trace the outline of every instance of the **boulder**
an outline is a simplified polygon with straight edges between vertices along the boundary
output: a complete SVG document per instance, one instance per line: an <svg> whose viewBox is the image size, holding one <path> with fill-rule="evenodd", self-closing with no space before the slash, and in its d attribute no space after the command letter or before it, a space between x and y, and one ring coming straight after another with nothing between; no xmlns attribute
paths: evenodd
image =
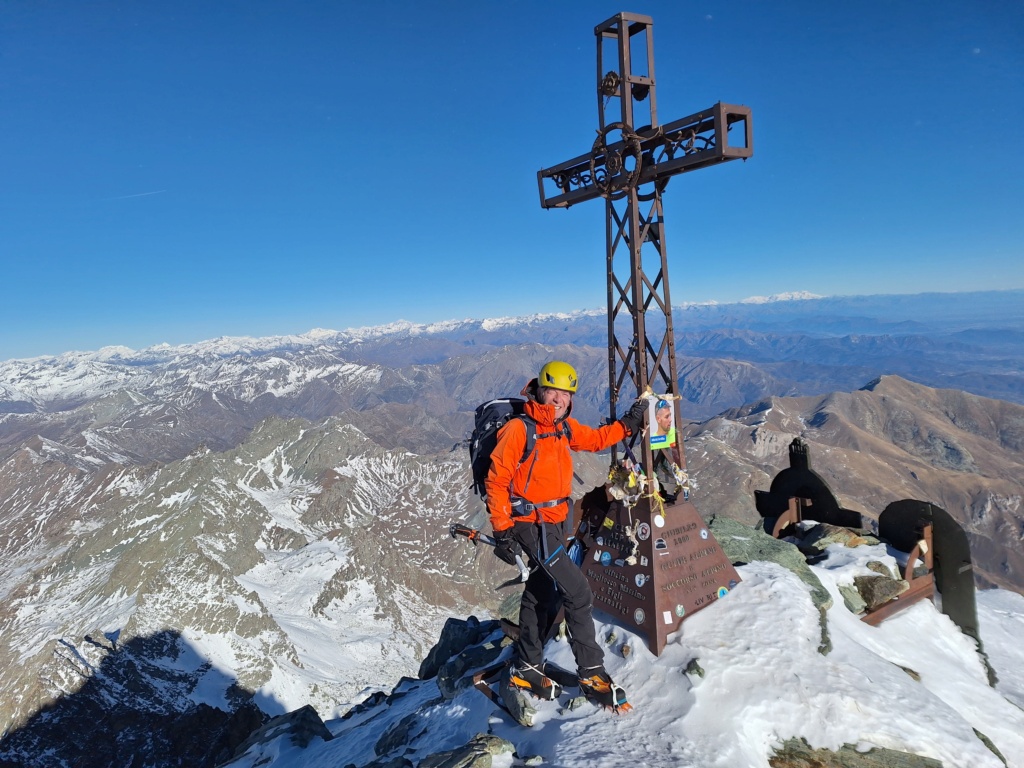
<svg viewBox="0 0 1024 768"><path fill-rule="evenodd" d="M305 749L315 737L329 742L333 737L315 710L310 704L299 709L273 718L250 734L249 738L235 750L235 757L242 755L254 745L269 742L284 735L288 735L292 744Z"/></svg>
<svg viewBox="0 0 1024 768"><path fill-rule="evenodd" d="M839 750L813 749L802 739L789 739L769 759L770 768L942 768L942 762L934 759L878 747L860 753L853 745L845 745Z"/></svg>
<svg viewBox="0 0 1024 768"><path fill-rule="evenodd" d="M857 615L861 614L867 609L867 604L853 585L841 585L837 588L844 599L844 603L851 612Z"/></svg>
<svg viewBox="0 0 1024 768"><path fill-rule="evenodd" d="M827 621L827 611L833 604L832 597L808 565L805 557L795 545L774 538L766 533L729 518L714 516L708 521L708 525L726 556L735 566L755 561L765 561L777 563L796 574L810 589L810 596L814 604L818 608L821 637L817 651L825 656L832 650Z"/></svg>
<svg viewBox="0 0 1024 768"><path fill-rule="evenodd" d="M899 580L880 575L866 575L854 577L854 585L860 595L865 602L867 610L873 611L909 589L909 583L903 580Z"/></svg>
<svg viewBox="0 0 1024 768"><path fill-rule="evenodd" d="M819 523L806 531L801 540L801 547L819 551L824 551L830 544L841 544L851 548L867 544L870 541L858 532L845 527L824 523Z"/></svg>
<svg viewBox="0 0 1024 768"><path fill-rule="evenodd" d="M379 756L386 756L393 751L408 744L417 736L423 733L426 728L417 712L413 712L389 727L378 740L374 746L374 752Z"/></svg>
<svg viewBox="0 0 1024 768"><path fill-rule="evenodd" d="M492 735L478 734L464 746L454 749L428 756L418 763L418 768L491 768L495 756L515 753L515 746L506 740Z"/></svg>
<svg viewBox="0 0 1024 768"><path fill-rule="evenodd" d="M832 604L831 596L807 564L805 557L794 544L776 539L769 535L737 521L717 515L709 521L709 527L722 548L725 554L734 565L740 565L756 561L774 562L792 571L806 584L810 587L812 600L817 608L827 610Z"/></svg>
<svg viewBox="0 0 1024 768"><path fill-rule="evenodd" d="M438 642L430 651L421 664L419 670L419 678L424 680L434 678L442 666L453 656L461 652L469 646L480 643L500 628L499 622L492 620L482 622L473 615L465 620L452 617L447 620L443 628Z"/></svg>
<svg viewBox="0 0 1024 768"><path fill-rule="evenodd" d="M868 569L878 574L891 579L898 578L887 565L877 560L872 560L865 564Z"/></svg>

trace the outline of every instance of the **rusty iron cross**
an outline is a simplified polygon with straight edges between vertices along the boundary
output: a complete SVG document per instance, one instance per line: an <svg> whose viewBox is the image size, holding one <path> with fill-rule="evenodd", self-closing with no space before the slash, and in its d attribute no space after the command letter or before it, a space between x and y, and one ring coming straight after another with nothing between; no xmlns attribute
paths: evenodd
<svg viewBox="0 0 1024 768"><path fill-rule="evenodd" d="M639 395L650 385L655 392L677 392L677 378L661 194L672 176L734 159L753 156L752 119L750 108L720 103L694 114L661 126L658 121L653 53L653 23L651 17L622 12L596 27L598 130L590 152L537 172L541 204L543 208L564 208L599 197L606 200L606 220L609 377L612 419L617 416L616 406L627 378ZM642 256L647 249L658 267L652 278L644 271ZM650 470L650 451L645 449L643 465ZM628 252L628 259L619 266L615 256ZM679 408L675 409L676 428L681 435ZM646 313L655 312L656 321L648 325Z"/></svg>
<svg viewBox="0 0 1024 768"><path fill-rule="evenodd" d="M668 277L662 195L671 176L735 159L747 159L753 154L751 110L722 103L662 126L658 121L651 17L621 12L596 27L598 130L590 152L538 172L540 199L543 208L565 208L598 197L605 199L610 417L616 419L619 401L652 392L678 398L678 379ZM645 631L650 649L659 655L669 634L687 616L728 593L740 579L691 503L682 445L682 420L678 406L672 409L676 436L667 448L652 448L653 439L643 440L641 457L627 453L649 479L669 465L679 488L678 496L649 496L632 506L609 506L598 491L589 524L585 522L580 534L589 548L583 568L593 588L596 605ZM642 264L645 253L656 267L649 275Z"/></svg>

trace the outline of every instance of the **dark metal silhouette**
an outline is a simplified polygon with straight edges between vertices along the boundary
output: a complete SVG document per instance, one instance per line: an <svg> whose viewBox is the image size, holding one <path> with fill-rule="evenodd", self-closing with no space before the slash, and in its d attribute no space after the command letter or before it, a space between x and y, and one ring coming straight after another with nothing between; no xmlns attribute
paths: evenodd
<svg viewBox="0 0 1024 768"><path fill-rule="evenodd" d="M765 520L765 531L778 538L792 525L806 518L824 523L853 528L861 528L863 524L861 514L853 510L842 508L828 485L811 467L807 443L798 437L793 440L789 447L790 467L780 471L772 481L769 491L755 490L755 504L758 511Z"/></svg>
<svg viewBox="0 0 1024 768"><path fill-rule="evenodd" d="M920 539L919 532L926 526L932 526L935 585L942 597L941 608L964 632L980 643L980 638L976 610L974 574L968 538L961 526L944 510L928 502L906 499L889 504L879 517L879 536L900 551L910 552Z"/></svg>
<svg viewBox="0 0 1024 768"><path fill-rule="evenodd" d="M892 615L924 599L933 599L936 591L942 596L940 610L951 618L964 633L976 640L991 682L995 682L995 675L983 652L976 613L974 576L968 538L961 526L944 510L928 502L906 499L889 504L878 518L878 537L896 550L908 554L901 576L910 586L905 592L862 616L865 622L876 625ZM789 446L790 467L780 471L772 481L770 491L755 491L756 508L764 519L766 531L778 538L792 533L799 534L794 525L805 519L848 528L862 529L864 519L859 512L842 508L826 482L811 469L808 445L798 436Z"/></svg>

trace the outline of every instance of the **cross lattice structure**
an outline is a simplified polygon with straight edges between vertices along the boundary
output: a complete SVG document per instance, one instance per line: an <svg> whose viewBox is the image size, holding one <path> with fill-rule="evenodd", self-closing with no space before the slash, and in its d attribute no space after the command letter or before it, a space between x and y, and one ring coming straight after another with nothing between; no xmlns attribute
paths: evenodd
<svg viewBox="0 0 1024 768"><path fill-rule="evenodd" d="M665 125L658 123L653 48L653 20L648 16L620 13L596 27L598 130L590 152L538 172L540 199L543 208L564 208L599 197L605 200L610 416L616 418L622 400L628 405L643 392L663 393L670 403L679 399L662 196L671 176L724 162L753 156L752 116L749 108L721 103ZM673 406L670 444L656 444L653 437L644 440L635 461L647 478L669 475L674 477L678 493L672 499L650 494L634 505L607 505L598 500L582 530L596 564L584 563L599 606L632 620L647 635L650 648L659 655L667 636L687 615L724 595L739 578L691 504L682 443L681 409ZM655 408L652 404L649 428L653 433ZM644 271L644 258L654 269Z"/></svg>

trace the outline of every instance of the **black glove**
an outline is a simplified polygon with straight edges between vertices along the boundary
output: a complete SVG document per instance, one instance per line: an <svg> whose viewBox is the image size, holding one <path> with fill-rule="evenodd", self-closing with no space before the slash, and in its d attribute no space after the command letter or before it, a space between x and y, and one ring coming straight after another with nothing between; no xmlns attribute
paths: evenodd
<svg viewBox="0 0 1024 768"><path fill-rule="evenodd" d="M644 427L644 419L648 406L648 401L644 398L639 398L634 403L629 410L622 416L620 420L632 436L636 434Z"/></svg>
<svg viewBox="0 0 1024 768"><path fill-rule="evenodd" d="M521 551L520 545L514 535L514 526L507 529L494 532L495 545L494 552L496 557L509 564L516 565L516 557Z"/></svg>

